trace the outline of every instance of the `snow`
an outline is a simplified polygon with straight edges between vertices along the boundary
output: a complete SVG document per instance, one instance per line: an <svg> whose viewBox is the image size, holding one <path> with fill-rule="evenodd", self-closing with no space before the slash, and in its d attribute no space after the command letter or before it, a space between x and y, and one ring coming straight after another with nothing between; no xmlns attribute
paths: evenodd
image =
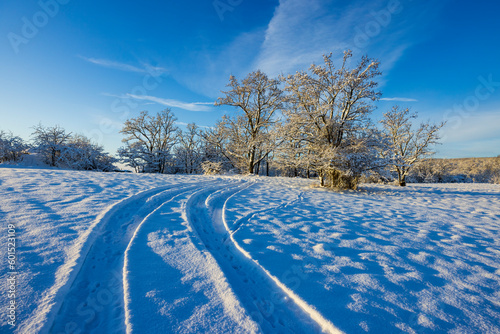
<svg viewBox="0 0 500 334"><path fill-rule="evenodd" d="M17 256L16 327L8 326L6 309L1 313L0 332L31 333L200 333L341 333L435 333L500 333L500 186L487 184L417 184L402 188L386 185L362 185L360 191L333 192L311 187L311 181L291 178L193 176L82 172L47 169L22 169L12 166L0 168L0 211L4 241L0 250L0 258L7 259L7 224L16 224ZM10 301L4 288L0 293L0 304L4 309ZM5 282L9 271L6 265L0 267L0 279Z"/></svg>

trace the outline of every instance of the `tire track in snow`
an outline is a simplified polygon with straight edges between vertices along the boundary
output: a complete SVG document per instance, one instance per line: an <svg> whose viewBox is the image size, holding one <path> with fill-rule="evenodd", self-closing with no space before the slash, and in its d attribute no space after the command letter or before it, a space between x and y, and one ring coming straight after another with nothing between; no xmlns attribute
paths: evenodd
<svg viewBox="0 0 500 334"><path fill-rule="evenodd" d="M186 217L206 247L215 258L242 304L260 326L262 332L267 333L342 333L329 322L323 318L319 312L305 302L250 256L234 239L225 219L225 212L228 200L239 192L251 186L250 185L221 190L214 193L206 192L199 192L191 197L186 205ZM280 206L285 206L291 203L287 203Z"/></svg>
<svg viewBox="0 0 500 334"><path fill-rule="evenodd" d="M53 312L53 317L47 321L42 332L59 333L121 333L125 331L122 281L123 255L135 231L144 219L164 203L177 195L198 188L200 184L181 187L177 185L158 188L146 191L130 197L110 207L100 215L96 223L100 227L95 232L93 238L87 241L87 248L79 255L83 259L79 267L75 268L72 279L68 281L65 288L59 291L57 310Z"/></svg>
<svg viewBox="0 0 500 334"><path fill-rule="evenodd" d="M122 270L123 303L125 331L128 333L132 333L132 327L129 304L130 300L130 292L128 274L129 276L129 255L132 244L133 245L136 238L142 227L148 220L152 216L166 204L173 201L184 194L189 193L190 190L197 190L193 187L191 187L186 191L182 191L178 193L174 196L168 200L164 202L153 210L146 216L144 218L134 231L133 235L128 242L127 246L124 252L124 256Z"/></svg>
<svg viewBox="0 0 500 334"><path fill-rule="evenodd" d="M249 315L230 286L217 261L207 249L186 217L186 208L192 200L200 194L214 193L223 188L235 189L233 180L210 183L206 189L181 194L173 201L164 204L145 219L141 227L137 229L135 237L131 240L125 256L124 275L125 320L127 333L259 333L259 328ZM245 184L238 179L237 185Z"/></svg>

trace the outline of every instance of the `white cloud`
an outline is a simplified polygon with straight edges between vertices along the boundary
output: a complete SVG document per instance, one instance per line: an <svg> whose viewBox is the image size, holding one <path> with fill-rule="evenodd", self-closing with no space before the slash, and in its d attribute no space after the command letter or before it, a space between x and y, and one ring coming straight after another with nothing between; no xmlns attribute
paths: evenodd
<svg viewBox="0 0 500 334"><path fill-rule="evenodd" d="M153 96L143 95L136 95L128 93L120 95L118 94L104 93L100 93L104 96L112 97L125 100L130 99L138 100L143 101L150 101L143 104L145 105L160 104L169 107L173 107L182 109L190 111L194 111L209 112L213 111L214 102L185 102L173 99L167 99Z"/></svg>
<svg viewBox="0 0 500 334"><path fill-rule="evenodd" d="M189 103L177 100L172 99L168 99L151 96L143 95L134 95L129 93L124 96L126 98L130 98L138 100L148 101L160 104L169 107L179 108L184 110L193 111L209 112L213 110L213 108L207 105L213 105L213 103L205 102L199 102Z"/></svg>
<svg viewBox="0 0 500 334"><path fill-rule="evenodd" d="M399 10L389 15L388 23L382 22L380 18L381 13L389 13L388 1L380 0L366 1L361 5L357 3L347 4L331 0L280 0L280 3L268 25L260 53L256 59L254 68L258 68L272 76L282 73L287 73L308 69L312 63L322 63L322 55L332 52L340 59L343 51L349 49L353 50L355 61L365 54L380 61L380 68L384 74L388 73L402 56L406 50L416 42L414 36L423 25L421 21L425 18L413 14L421 10L421 4L400 2ZM384 83L383 77L379 82Z"/></svg>
<svg viewBox="0 0 500 334"><path fill-rule="evenodd" d="M333 52L341 55L344 50L354 48L355 27L361 23L366 14L378 6L379 1L374 1L365 6L346 6L342 8L338 6L334 6L334 2L330 0L312 0L308 1L296 0L281 0L268 26L260 55L257 59L255 67L261 69L268 74L275 75L283 72L287 73L300 69L305 70L313 63L321 62L323 54Z"/></svg>
<svg viewBox="0 0 500 334"><path fill-rule="evenodd" d="M90 58L81 56L79 57L90 63L100 66L114 69L122 71L129 72L145 74L149 74L160 75L166 73L167 71L165 68L154 66L147 64L142 64L142 67L139 67L127 64L109 60L104 59Z"/></svg>
<svg viewBox="0 0 500 334"><path fill-rule="evenodd" d="M323 54L333 52L338 60L344 50L350 49L354 51L354 61L366 54L381 61L381 69L384 74L388 73L414 42L415 32L423 26L421 18L412 14L422 12L423 5L401 1L403 8L399 13L393 15L389 24L380 28L380 32L369 37L366 43L359 45L356 38L377 21L374 14L386 10L389 2L385 0L376 0L348 4L332 0L280 0L267 26L241 33L230 42L216 48L204 46L172 65L172 76L179 82L196 92L215 97L220 95L231 73L240 80L251 71L259 69L272 77L282 74L292 73L298 70L307 70L312 63L322 63ZM384 85L384 78L380 78L380 84Z"/></svg>
<svg viewBox="0 0 500 334"><path fill-rule="evenodd" d="M187 126L190 124L185 122L176 121L175 123L176 125ZM195 124L200 128L211 129L212 127Z"/></svg>
<svg viewBox="0 0 500 334"><path fill-rule="evenodd" d="M380 98L380 101L387 101L404 102L418 102L418 100L416 99L411 98L397 97L390 97L386 98Z"/></svg>

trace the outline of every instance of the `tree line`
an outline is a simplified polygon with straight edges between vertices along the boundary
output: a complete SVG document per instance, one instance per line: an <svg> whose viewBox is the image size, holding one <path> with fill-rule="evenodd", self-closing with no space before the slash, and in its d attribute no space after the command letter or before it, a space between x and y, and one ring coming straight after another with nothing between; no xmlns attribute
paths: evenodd
<svg viewBox="0 0 500 334"><path fill-rule="evenodd" d="M375 108L373 103L381 97L376 79L380 77L379 62L366 56L353 65L351 52L346 50L337 68L332 54L325 55L323 65L312 64L308 71L301 71L291 75L270 78L261 71L252 72L240 81L231 75L227 88L215 102L215 106L229 106L234 108L234 112L223 116L213 127L201 130L194 124L190 124L186 132L179 131L175 124L175 117L169 108L153 116L144 110L138 117L127 120L122 130L125 144L119 151L120 159L139 172L153 172L160 173L180 171L187 173L218 173L230 169L243 173L258 174L264 171L268 176L270 168L275 175L318 177L322 186L355 189L364 174L376 174L383 178L390 177L390 170L396 173L400 186L406 185L406 178L416 162L433 153L429 148L439 140L438 131L444 124L423 123L416 127L413 122L417 115L406 108L396 106L386 113L381 121L381 128L377 127L369 117Z"/></svg>
<svg viewBox="0 0 500 334"><path fill-rule="evenodd" d="M385 113L378 128L370 117L375 108L374 104L381 96L377 80L381 76L379 62L366 56L354 63L352 51L347 51L336 62L331 54L324 55L322 65L312 64L308 70L271 78L259 70L249 73L242 81L231 75L227 88L217 100L214 105L232 107L233 111L225 115L212 127L203 129L191 122L183 132L178 128L175 115L169 108L154 114L144 111L136 117L126 120L121 131L124 145L118 151L118 160L107 154L102 148L83 136L70 134L59 127L34 126L32 147L44 157L45 162L52 166L65 166L76 169L111 171L115 169L113 163L119 161L142 173L155 173L216 174L234 170L239 173L310 177L319 177L320 186L355 189L363 175L388 180L395 176L401 186L406 185L406 179L417 162L432 154L431 147L439 141L438 131L445 125L425 123L415 126L416 114L409 109L396 106ZM0 161L19 159L28 146L18 137L0 131Z"/></svg>
<svg viewBox="0 0 500 334"><path fill-rule="evenodd" d="M40 124L33 127L32 138L31 144L26 142L21 138L9 132L0 131L0 162L19 162L31 152L39 154L42 162L49 166L56 167L61 167L79 170L97 170L106 172L116 170L114 164L118 160L105 152L103 147L94 143L88 138L82 135L69 133L64 129L59 126L47 127Z"/></svg>

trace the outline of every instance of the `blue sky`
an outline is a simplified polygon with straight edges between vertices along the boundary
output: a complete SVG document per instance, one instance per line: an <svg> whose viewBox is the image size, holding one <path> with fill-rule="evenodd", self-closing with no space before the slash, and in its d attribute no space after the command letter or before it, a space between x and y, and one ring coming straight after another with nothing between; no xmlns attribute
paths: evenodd
<svg viewBox="0 0 500 334"><path fill-rule="evenodd" d="M307 69L312 62L320 63L324 53L332 52L340 57L344 49L353 49L356 59L365 54L380 61L384 73L379 82L383 97L373 115L375 121L394 104L411 107L424 120L449 122L442 132L443 144L436 147L438 157L496 156L500 154L500 19L500 3L488 0L468 1L390 0L379 1L279 0L236 0L146 1L138 2L57 0L23 1L6 0L0 3L0 130L7 130L29 139L30 127L39 123L49 126L58 124L71 132L85 134L113 153L122 145L119 130L124 120L138 115L141 110L156 112L170 106L181 125L194 121L201 126L212 126L229 108L212 106L232 75L240 78L259 68L271 76Z"/></svg>

